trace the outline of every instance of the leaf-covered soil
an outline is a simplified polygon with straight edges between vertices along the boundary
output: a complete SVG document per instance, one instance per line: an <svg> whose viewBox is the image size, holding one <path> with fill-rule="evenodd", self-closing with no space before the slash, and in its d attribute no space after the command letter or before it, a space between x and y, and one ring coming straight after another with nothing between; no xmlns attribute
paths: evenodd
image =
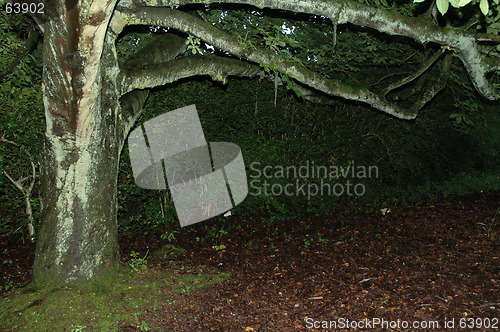
<svg viewBox="0 0 500 332"><path fill-rule="evenodd" d="M136 275L138 282L147 282L173 271L160 287L154 288L154 305L143 304L134 310L135 322L116 322L120 331L293 331L313 327L324 329L327 323L332 330L369 326L377 329L402 330L408 322L408 330L417 330L417 323L425 330L441 331L454 325L453 331L466 326L474 330L486 330L483 326L500 328L500 252L498 242L500 235L500 195L495 193L441 199L409 206L381 206L368 213L353 213L349 207L330 217L312 217L270 222L265 218L245 220L230 216L242 228L213 234L215 221L208 221L182 230L173 241L162 240L157 236L122 237L122 260L125 265L131 263L130 252L137 252L147 260L147 270ZM34 247L31 243L18 243L3 235L0 239L1 260L13 260L0 265L4 285L10 279L17 288L30 281ZM83 331L93 331L90 322ZM390 208L390 212L383 214L381 208Z"/></svg>

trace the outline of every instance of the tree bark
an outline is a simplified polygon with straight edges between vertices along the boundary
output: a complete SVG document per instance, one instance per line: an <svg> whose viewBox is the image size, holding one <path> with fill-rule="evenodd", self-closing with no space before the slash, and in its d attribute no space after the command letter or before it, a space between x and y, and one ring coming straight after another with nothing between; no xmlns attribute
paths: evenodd
<svg viewBox="0 0 500 332"><path fill-rule="evenodd" d="M95 140L86 145L80 145L77 141L64 142L54 135L47 135L41 178L41 195L43 199L42 226L38 237L34 267L34 279L36 286L44 287L50 284L59 284L77 281L84 281L96 277L103 272L113 272L119 262L116 213L117 209L116 196L119 153L119 144L101 128L95 128Z"/></svg>
<svg viewBox="0 0 500 332"><path fill-rule="evenodd" d="M112 2L101 1L86 4L85 15L80 14L83 10L83 5L70 1L56 3L55 7L46 8L49 19L44 25L44 71L42 84L47 125L40 178L42 213L42 222L37 244L34 266L34 283L37 287L89 280L108 272L113 272L119 262L117 228L117 205L116 200L119 157L128 128L126 119L119 119L120 110L119 93L115 83L118 69L114 47L115 36L105 32L113 9Z"/></svg>

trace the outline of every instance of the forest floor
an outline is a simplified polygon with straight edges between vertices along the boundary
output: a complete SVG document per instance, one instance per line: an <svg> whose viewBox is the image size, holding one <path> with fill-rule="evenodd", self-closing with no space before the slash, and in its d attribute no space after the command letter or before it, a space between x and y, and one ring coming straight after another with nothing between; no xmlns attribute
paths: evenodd
<svg viewBox="0 0 500 332"><path fill-rule="evenodd" d="M147 259L147 269L133 275L137 283L127 289L139 289L141 284L170 275L160 286L149 290L151 298L134 309L134 321L117 322L116 331L297 331L311 328L334 331L368 327L377 330L420 330L429 331L458 330L498 330L500 326L500 245L500 193L457 196L405 206L390 206L391 212L384 215L378 210L368 213L350 214L348 209L330 217L311 217L269 223L262 219L245 220L233 217L234 222L246 226L213 238L208 236L206 227L179 234L170 242L155 236L121 237L122 264L134 263L137 269ZM4 280L11 280L15 289L30 282L34 245L17 243L4 236L0 238L0 248L4 253L1 259L13 261L0 267ZM68 327L67 331L93 331L92 322L89 318L85 324ZM139 253L134 261L129 254L133 252ZM128 299L122 292L121 300ZM39 301L36 306L45 305Z"/></svg>

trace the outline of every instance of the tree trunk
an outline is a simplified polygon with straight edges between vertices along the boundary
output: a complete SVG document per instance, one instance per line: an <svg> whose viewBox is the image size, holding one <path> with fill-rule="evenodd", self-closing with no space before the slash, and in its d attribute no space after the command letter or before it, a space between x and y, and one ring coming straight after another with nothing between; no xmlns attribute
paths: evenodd
<svg viewBox="0 0 500 332"><path fill-rule="evenodd" d="M34 268L34 285L39 288L94 279L105 273L114 272L119 264L119 255L117 225L117 178L119 158L129 123L120 116L119 94L116 77L119 71L114 46L115 36L106 30L113 8L113 1L103 0L83 4L93 6L84 9L76 2L57 0L57 8L65 9L48 14L50 19L44 26L44 62L43 85L45 114L47 122L40 177L42 213L42 225L38 236Z"/></svg>
<svg viewBox="0 0 500 332"><path fill-rule="evenodd" d="M59 284L77 281L84 281L98 276L104 271L113 273L119 262L117 233L116 184L119 156L118 145L112 143L101 133L101 140L97 139L86 146L76 147L73 141L70 146L53 137L48 137L44 155L43 171L41 175L41 195L43 199L42 224L37 244L34 268L34 280L37 287L44 287L50 284Z"/></svg>

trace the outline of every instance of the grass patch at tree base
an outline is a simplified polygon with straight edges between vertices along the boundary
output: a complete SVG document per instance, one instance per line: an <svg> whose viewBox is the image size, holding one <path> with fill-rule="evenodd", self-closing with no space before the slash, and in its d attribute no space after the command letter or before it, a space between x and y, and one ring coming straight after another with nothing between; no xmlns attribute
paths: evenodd
<svg viewBox="0 0 500 332"><path fill-rule="evenodd" d="M141 315L148 311L154 311L168 304L168 293L186 293L224 281L231 275L227 273L220 273L215 269L202 266L192 267L182 266L176 267L173 262L171 269L161 271L152 269L137 273L132 273L124 267L112 280L101 280L78 285L70 285L59 288L36 291L28 286L15 290L0 302L0 324L4 331L117 331L124 326L131 326L146 331L156 328L141 320Z"/></svg>

